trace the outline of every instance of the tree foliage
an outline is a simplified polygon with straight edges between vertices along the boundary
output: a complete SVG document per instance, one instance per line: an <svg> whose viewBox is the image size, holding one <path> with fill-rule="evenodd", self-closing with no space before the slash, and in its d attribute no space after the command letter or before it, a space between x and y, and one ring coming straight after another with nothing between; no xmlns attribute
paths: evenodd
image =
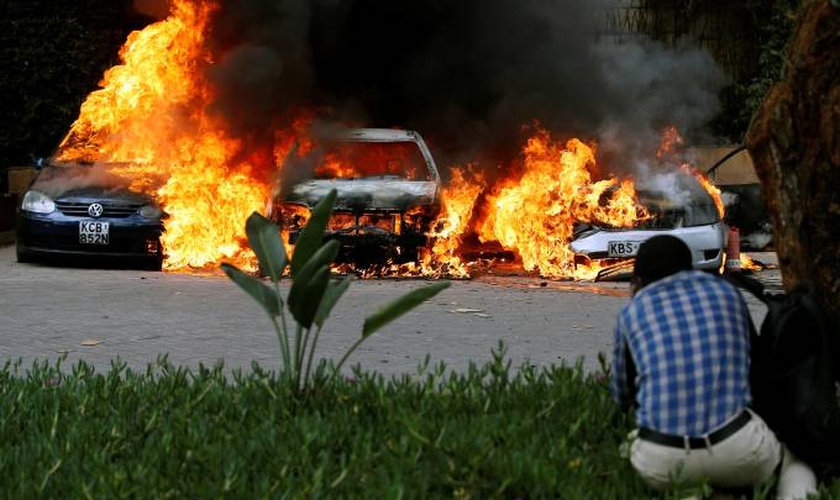
<svg viewBox="0 0 840 500"><path fill-rule="evenodd" d="M80 105L87 94L95 89L105 70L116 63L119 49L130 31L141 27L149 21L133 11L131 0L29 0L25 2L13 0L0 0L0 92L4 103L0 110L0 174L7 166L29 164L33 158L49 155L78 114ZM0 187L5 187L5 175L1 175Z"/></svg>
<svg viewBox="0 0 840 500"><path fill-rule="evenodd" d="M773 0L769 5L752 9L751 24L755 32L755 40L758 57L752 74L740 81L735 81L722 92L721 98L723 110L715 122L715 127L720 134L736 142L741 142L753 115L772 85L782 78L784 66L784 48L790 38L794 25L795 14L803 0Z"/></svg>
<svg viewBox="0 0 840 500"><path fill-rule="evenodd" d="M834 305L840 308L840 241L837 236L840 226L840 79L840 10L827 0L808 2L803 9L785 54L785 69L783 79L772 87L758 109L748 131L746 144L754 161L771 218L781 267L786 288L791 289L804 280L813 281L821 295Z"/></svg>

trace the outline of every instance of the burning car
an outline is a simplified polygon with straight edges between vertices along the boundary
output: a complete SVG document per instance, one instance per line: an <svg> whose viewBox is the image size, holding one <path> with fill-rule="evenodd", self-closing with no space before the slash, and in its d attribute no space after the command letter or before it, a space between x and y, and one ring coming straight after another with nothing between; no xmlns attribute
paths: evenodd
<svg viewBox="0 0 840 500"><path fill-rule="evenodd" d="M347 130L329 135L314 154L316 165L313 178L293 185L286 194L275 197L269 210L270 216L288 236L290 245L294 243L309 214L309 210L333 189L337 191L336 206L327 228L327 238L338 239L342 243L339 261L351 262L361 267L373 264L410 262L417 259L419 249L427 245L426 234L440 209L440 176L430 151L422 138L416 131L366 128Z"/></svg>
<svg viewBox="0 0 840 500"><path fill-rule="evenodd" d="M720 210L712 197L694 176L683 174L672 174L659 178L659 185L641 186L637 189L638 203L648 211L648 216L640 219L633 227L627 228L593 224L580 224L576 226L571 248L579 258L594 260L624 259L634 257L641 243L650 237L661 234L670 234L683 240L691 250L694 268L712 271L720 269L724 256L725 232Z"/></svg>
<svg viewBox="0 0 840 500"><path fill-rule="evenodd" d="M150 197L129 190L124 180L95 165L74 163L68 164L53 162L43 167L25 192L19 207L16 228L16 247L17 261L22 263L56 257L85 257L131 259L153 269L160 269L164 258L160 237L163 231L163 212Z"/></svg>

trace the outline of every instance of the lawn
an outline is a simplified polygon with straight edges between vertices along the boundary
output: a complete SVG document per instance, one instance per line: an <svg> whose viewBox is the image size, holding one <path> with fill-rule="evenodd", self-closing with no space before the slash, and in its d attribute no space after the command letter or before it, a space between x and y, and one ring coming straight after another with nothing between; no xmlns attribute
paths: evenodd
<svg viewBox="0 0 840 500"><path fill-rule="evenodd" d="M478 499L625 499L654 497L618 453L618 447L632 424L614 408L602 374L585 374L580 366L551 368L511 367L500 347L493 361L457 374L440 365L419 367L416 375L388 379L356 370L352 376L333 379L323 363L310 386L300 393L292 381L254 367L246 373L229 371L220 366L191 370L171 366L164 358L137 373L116 362L107 373L97 373L90 365L7 364L0 372L0 474L3 498L123 498Z"/></svg>

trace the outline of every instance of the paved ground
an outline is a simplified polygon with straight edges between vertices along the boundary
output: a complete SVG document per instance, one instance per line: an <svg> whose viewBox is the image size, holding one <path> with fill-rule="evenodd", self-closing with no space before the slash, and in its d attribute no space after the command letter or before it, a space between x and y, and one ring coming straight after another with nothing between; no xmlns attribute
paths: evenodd
<svg viewBox="0 0 840 500"><path fill-rule="evenodd" d="M248 368L254 360L267 369L278 367L278 344L265 314L222 274L189 275L113 269L64 268L16 263L13 246L0 246L0 359L21 359L26 366L36 359L55 359L65 353L70 364L82 359L105 371L117 356L137 369L166 353L172 363L194 367L223 360L228 368ZM471 362L482 363L491 358L492 351L502 340L515 367L527 362L538 365L573 363L581 357L587 370L596 369L598 352L609 352L614 319L629 295L628 283L579 284L547 281L531 277L486 276L471 281L458 281L435 298L369 338L349 361L387 375L413 372L428 354L432 363L445 362L451 369L464 370ZM365 315L392 298L424 282L417 280L356 280L324 328L318 354L336 359L358 338ZM748 299L758 320L764 311L755 299ZM773 282L773 270L760 273Z"/></svg>

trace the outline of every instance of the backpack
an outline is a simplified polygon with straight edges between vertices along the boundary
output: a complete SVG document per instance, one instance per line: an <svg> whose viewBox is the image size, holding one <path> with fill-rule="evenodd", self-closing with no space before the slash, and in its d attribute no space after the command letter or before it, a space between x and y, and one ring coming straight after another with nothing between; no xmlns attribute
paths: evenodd
<svg viewBox="0 0 840 500"><path fill-rule="evenodd" d="M769 308L758 334L751 324L751 360L750 379L753 399L752 408L763 418L778 437L796 456L809 463L840 463L840 315L820 299L812 283L804 282L787 294L767 294L757 282L746 283L746 276L735 279Z"/></svg>

